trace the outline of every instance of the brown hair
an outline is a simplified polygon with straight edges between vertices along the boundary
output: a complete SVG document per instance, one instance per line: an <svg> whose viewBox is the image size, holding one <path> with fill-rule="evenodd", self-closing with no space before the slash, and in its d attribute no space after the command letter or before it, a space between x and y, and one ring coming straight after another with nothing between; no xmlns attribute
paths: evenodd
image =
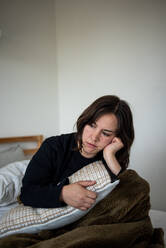
<svg viewBox="0 0 166 248"><path fill-rule="evenodd" d="M124 147L116 153L116 157L122 168L122 169L126 169L127 168L129 163L129 159L130 149L134 139L134 130L132 113L128 104L126 101L122 100L118 97L113 95L105 95L95 100L92 104L87 107L79 117L77 120L76 125L77 129L76 138L78 145L78 149L81 149L82 145L82 135L85 125L94 123L94 122L102 116L106 114L110 113L114 114L117 118L118 122L118 129L116 133L116 136L120 138L122 141L124 145Z"/></svg>

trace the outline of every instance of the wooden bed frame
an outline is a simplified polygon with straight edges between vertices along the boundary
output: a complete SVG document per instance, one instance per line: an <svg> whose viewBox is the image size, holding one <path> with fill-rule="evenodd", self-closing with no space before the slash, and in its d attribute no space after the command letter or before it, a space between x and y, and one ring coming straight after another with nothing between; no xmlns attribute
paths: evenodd
<svg viewBox="0 0 166 248"><path fill-rule="evenodd" d="M29 142L34 142L36 143L36 147L32 149L23 149L25 155L33 155L39 148L43 141L43 135L36 135L32 136L24 136L8 137L0 138L0 144L11 143L15 143L20 142L24 143Z"/></svg>

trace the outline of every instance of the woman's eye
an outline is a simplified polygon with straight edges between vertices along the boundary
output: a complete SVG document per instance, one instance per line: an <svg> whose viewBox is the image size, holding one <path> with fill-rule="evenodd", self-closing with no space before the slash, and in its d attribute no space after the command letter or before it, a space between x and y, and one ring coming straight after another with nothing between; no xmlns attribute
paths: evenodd
<svg viewBox="0 0 166 248"><path fill-rule="evenodd" d="M103 132L103 135L107 137L111 136L110 135L110 134Z"/></svg>

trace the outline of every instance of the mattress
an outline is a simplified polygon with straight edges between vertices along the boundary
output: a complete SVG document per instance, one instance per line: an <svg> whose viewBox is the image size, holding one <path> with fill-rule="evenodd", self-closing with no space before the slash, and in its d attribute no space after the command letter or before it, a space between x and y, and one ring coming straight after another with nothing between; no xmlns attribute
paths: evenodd
<svg viewBox="0 0 166 248"><path fill-rule="evenodd" d="M166 245L166 211L163 211L151 209L149 213L153 227L158 228L162 228L164 232L164 240Z"/></svg>

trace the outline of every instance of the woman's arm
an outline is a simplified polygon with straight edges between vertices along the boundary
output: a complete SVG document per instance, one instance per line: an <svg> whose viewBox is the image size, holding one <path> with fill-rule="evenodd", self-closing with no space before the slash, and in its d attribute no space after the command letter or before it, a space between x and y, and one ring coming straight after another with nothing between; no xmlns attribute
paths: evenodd
<svg viewBox="0 0 166 248"><path fill-rule="evenodd" d="M121 167L118 161L117 160L115 155L117 151L119 151L124 146L120 138L116 137L115 136L111 143L104 148L103 152L103 156L105 161L112 172L113 173L116 175L118 175L121 170Z"/></svg>
<svg viewBox="0 0 166 248"><path fill-rule="evenodd" d="M58 178L57 181L54 180L56 172L58 172L59 166L60 166L57 157L56 150L52 151L49 144L46 139L41 146L37 153L34 156L30 162L26 171L25 175L23 179L23 185L21 191L20 200L26 205L34 207L41 207L45 208L56 207L60 207L65 205L65 203L59 200L61 192L63 186L69 183L66 177L62 182L58 183ZM56 168L53 167L52 162L54 158L56 164Z"/></svg>

